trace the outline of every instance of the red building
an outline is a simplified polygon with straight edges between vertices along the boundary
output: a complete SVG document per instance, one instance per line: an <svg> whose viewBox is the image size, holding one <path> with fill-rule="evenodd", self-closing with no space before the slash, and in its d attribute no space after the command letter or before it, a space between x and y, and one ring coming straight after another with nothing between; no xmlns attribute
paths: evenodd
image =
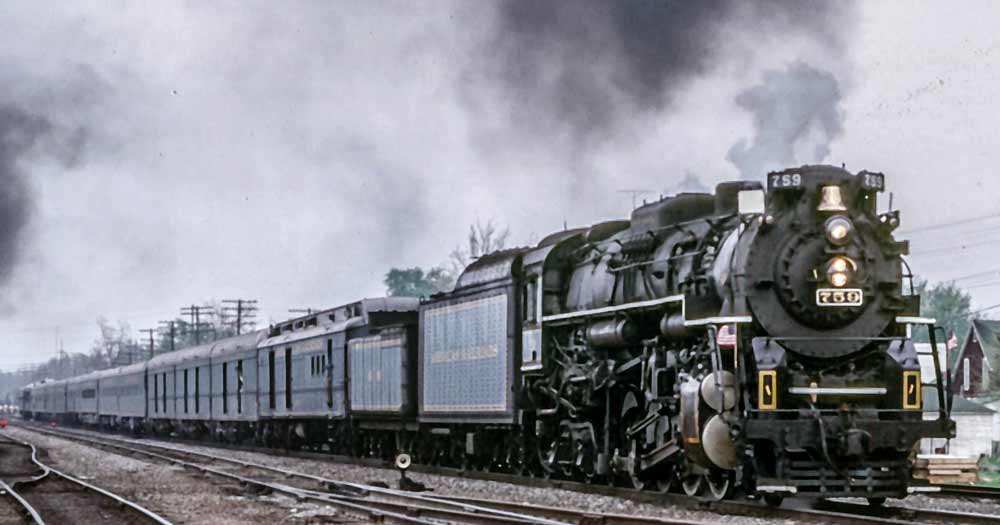
<svg viewBox="0 0 1000 525"><path fill-rule="evenodd" d="M1000 362L1000 321L974 320L971 325L969 333L963 345L952 361L951 371L951 388L954 393L963 397L974 397L985 395L991 389L991 379L996 382L998 378L990 378L994 372L993 365Z"/></svg>

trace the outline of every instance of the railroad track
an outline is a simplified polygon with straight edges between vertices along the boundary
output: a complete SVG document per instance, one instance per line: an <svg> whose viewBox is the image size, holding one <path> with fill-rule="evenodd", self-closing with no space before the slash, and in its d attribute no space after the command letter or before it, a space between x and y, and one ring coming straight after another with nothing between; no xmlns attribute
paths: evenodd
<svg viewBox="0 0 1000 525"><path fill-rule="evenodd" d="M618 497L640 502L662 505L666 504L727 515L737 515L772 519L777 518L850 525L911 525L916 522L978 525L1000 523L1000 516L950 511L890 506L876 509L867 505L842 502L824 502L814 507L808 507L796 502L781 508L773 508L755 502L694 500L685 496L632 490L570 481L528 478L506 474L415 465L412 470L425 473L502 482L545 488L558 488L585 493ZM465 506L463 512L477 514L475 523L540 523L530 519L539 517L557 523L601 523L609 525L645 525L683 523L688 525L693 522L582 512L577 510L534 506L511 502L446 496L421 496L402 494L407 498L417 498L421 503L405 502L385 507L392 511L440 519L459 518L464 516L442 513L440 507L424 510L423 506L431 499L437 505L446 502ZM288 485L306 491L309 484L335 491L349 490L401 497L399 491L344 482L225 457L214 456L172 446L103 435L31 426L29 430L62 438L114 449L122 452L164 456L165 460L173 462L186 461L185 456L207 462L216 461L270 472L294 481ZM386 461L310 452L296 452L282 451L283 456L343 462L372 467L387 467ZM256 447L222 446L216 443L191 442L199 446L273 454L275 450ZM490 516L499 510L511 515Z"/></svg>
<svg viewBox="0 0 1000 525"><path fill-rule="evenodd" d="M236 459L211 455L171 446L137 442L133 440L30 427L29 431L75 441L121 454L142 456L192 469L263 491L281 493L301 500L333 505L365 519L427 525L440 525L441 521L482 525L567 525L598 522L609 525L707 525L700 522L659 518L640 520L635 517L567 510L560 514L562 520L545 517L542 507L516 506L504 508L489 501L472 502L363 484L346 482Z"/></svg>
<svg viewBox="0 0 1000 525"><path fill-rule="evenodd" d="M109 523L171 525L170 521L131 501L53 468L41 462L36 446L7 436L0 435L0 499L0 508L3 512L0 523L7 524L60 524L71 523L84 525Z"/></svg>
<svg viewBox="0 0 1000 525"><path fill-rule="evenodd" d="M1000 500L1000 487L995 487L975 485L964 485L942 484L940 486L941 490L940 494L953 497L970 497L975 498Z"/></svg>

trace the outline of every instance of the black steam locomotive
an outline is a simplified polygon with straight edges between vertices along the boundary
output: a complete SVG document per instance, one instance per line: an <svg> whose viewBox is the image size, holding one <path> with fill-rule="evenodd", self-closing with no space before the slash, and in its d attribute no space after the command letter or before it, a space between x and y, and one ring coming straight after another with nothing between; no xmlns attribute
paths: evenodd
<svg viewBox="0 0 1000 525"><path fill-rule="evenodd" d="M523 392L541 468L547 473L582 476L623 475L638 488L654 484L665 490L678 483L689 496L703 491L722 499L735 485L777 504L784 496L815 497L859 496L876 503L911 492L910 454L921 438L954 436L941 389L938 419L925 420L922 405L923 382L911 330L924 324L934 342L933 320L919 318L919 296L904 294L904 256L909 246L892 238L899 223L899 212L877 213L877 195L884 190L884 175L865 171L855 175L834 166L807 166L768 174L766 193L759 182L720 183L715 194L683 194L639 207L628 221L601 224L582 232L560 235L542 265L525 264L531 297L537 293L539 313L523 336L540 350L537 369L524 372Z"/></svg>
<svg viewBox="0 0 1000 525"><path fill-rule="evenodd" d="M906 243L893 238L900 214L877 212L877 195L884 190L884 175L825 166L806 166L767 175L767 187L748 181L719 184L715 194L682 194L636 208L631 219L554 233L535 246L484 255L466 268L453 291L421 301L402 298L366 299L277 324L268 329L156 357L147 362L25 388L21 402L24 416L154 433L179 433L387 458L405 451L421 462L628 484L640 488L725 498L736 488L778 504L786 495L811 498L859 496L876 503L921 489L911 481L911 455L920 438L954 436L944 389L925 387L939 398L937 418L923 416L924 379L910 331L927 329L933 344L937 335L933 320L919 318L919 297L904 292ZM945 384L936 359L934 385Z"/></svg>

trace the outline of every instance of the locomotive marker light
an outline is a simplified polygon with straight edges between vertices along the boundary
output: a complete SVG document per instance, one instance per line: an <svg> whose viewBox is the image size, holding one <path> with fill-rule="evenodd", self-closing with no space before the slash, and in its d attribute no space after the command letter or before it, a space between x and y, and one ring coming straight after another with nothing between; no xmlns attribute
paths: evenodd
<svg viewBox="0 0 1000 525"><path fill-rule="evenodd" d="M903 371L903 395L902 404L904 409L921 409L921 380L919 371Z"/></svg>
<svg viewBox="0 0 1000 525"><path fill-rule="evenodd" d="M758 376L758 408L762 410L772 410L777 408L777 371L773 370L759 371Z"/></svg>
<svg viewBox="0 0 1000 525"><path fill-rule="evenodd" d="M743 190L738 193L738 213L742 215L757 215L764 214L766 210L766 195L764 191L759 189L753 190Z"/></svg>
<svg viewBox="0 0 1000 525"><path fill-rule="evenodd" d="M825 226L827 239L834 245L841 246L845 244L850 240L850 236L854 229L853 223L846 216L838 215L827 220Z"/></svg>

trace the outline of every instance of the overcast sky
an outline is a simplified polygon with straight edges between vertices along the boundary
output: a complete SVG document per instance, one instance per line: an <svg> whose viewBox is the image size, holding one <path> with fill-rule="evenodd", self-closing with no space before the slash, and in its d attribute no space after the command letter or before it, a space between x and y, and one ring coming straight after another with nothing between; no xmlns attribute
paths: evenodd
<svg viewBox="0 0 1000 525"><path fill-rule="evenodd" d="M288 307L326 307L385 292L381 279L390 266L439 265L476 219L508 224L518 244L559 229L625 215L632 200L618 189L673 192L688 172L710 185L778 165L821 161L884 172L913 244L913 269L935 281L1000 270L1000 219L962 223L965 219L1000 214L999 135L1000 41L995 28L1000 12L997 2L883 2L762 5L721 0L664 14L651 2L637 2L634 9L583 1L550 8L488 2L99 2L0 3L0 180L7 188L1 219L0 367L17 366L51 357L60 338L69 351L86 351L95 337L98 315L143 329L177 315L181 305L237 297L259 299L263 319L282 319ZM1000 303L1000 273L965 279L979 307ZM938 223L961 223L934 231L921 229Z"/></svg>

